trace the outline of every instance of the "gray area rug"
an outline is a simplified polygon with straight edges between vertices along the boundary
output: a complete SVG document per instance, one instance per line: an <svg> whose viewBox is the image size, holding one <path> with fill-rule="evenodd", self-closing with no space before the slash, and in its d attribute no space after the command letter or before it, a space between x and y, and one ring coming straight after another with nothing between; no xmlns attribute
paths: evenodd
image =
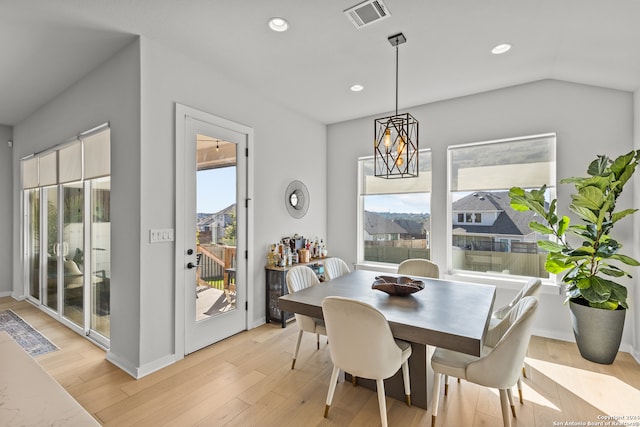
<svg viewBox="0 0 640 427"><path fill-rule="evenodd" d="M58 349L58 347L50 341L25 321L21 317L11 310L0 311L0 331L5 331L29 354L33 357L41 355Z"/></svg>

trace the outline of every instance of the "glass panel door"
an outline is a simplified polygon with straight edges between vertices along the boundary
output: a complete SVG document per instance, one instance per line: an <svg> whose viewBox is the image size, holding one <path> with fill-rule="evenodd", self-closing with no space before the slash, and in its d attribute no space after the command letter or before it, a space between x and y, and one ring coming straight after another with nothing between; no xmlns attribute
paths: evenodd
<svg viewBox="0 0 640 427"><path fill-rule="evenodd" d="M185 192L184 225L185 265L184 275L185 305L185 353L189 353L246 329L246 259L235 254L246 254L246 209L245 204L247 184L246 151L246 134L187 116L184 149L184 178Z"/></svg>
<svg viewBox="0 0 640 427"><path fill-rule="evenodd" d="M42 303L56 312L58 311L58 265L61 254L60 242L58 234L58 223L59 219L58 210L58 195L57 186L44 188L44 202L46 206L47 215L45 219L46 239L47 256L46 263L46 274L45 291Z"/></svg>
<svg viewBox="0 0 640 427"><path fill-rule="evenodd" d="M32 299L40 301L40 255L41 251L40 228L40 190L36 188L27 190L25 192L26 207L25 208L26 214L25 218L26 230L25 242L26 252L26 261L28 288L28 296Z"/></svg>
<svg viewBox="0 0 640 427"><path fill-rule="evenodd" d="M41 154L35 154L22 161L23 213L23 272L25 276L25 292L28 298L68 327L87 336L99 344L108 347L110 334L110 178L110 132L108 126L104 125L79 135L74 142L53 148Z"/></svg>
<svg viewBox="0 0 640 427"><path fill-rule="evenodd" d="M61 258L63 265L63 290L64 294L63 315L79 326L84 326L84 209L83 182L62 185L63 199L63 226L62 241L59 246Z"/></svg>
<svg viewBox="0 0 640 427"><path fill-rule="evenodd" d="M110 264L111 255L110 250L110 177L91 180L91 308L90 329L106 338L110 338L110 281L111 277Z"/></svg>

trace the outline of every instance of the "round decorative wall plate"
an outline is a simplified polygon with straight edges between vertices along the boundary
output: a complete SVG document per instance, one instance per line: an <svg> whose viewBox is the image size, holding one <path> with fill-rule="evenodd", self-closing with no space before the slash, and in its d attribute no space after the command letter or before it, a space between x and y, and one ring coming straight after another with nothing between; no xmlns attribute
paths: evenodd
<svg viewBox="0 0 640 427"><path fill-rule="evenodd" d="M285 194L285 205L290 215L295 218L302 218L306 213L308 211L310 199L308 190L305 184L297 180L293 180L287 187Z"/></svg>

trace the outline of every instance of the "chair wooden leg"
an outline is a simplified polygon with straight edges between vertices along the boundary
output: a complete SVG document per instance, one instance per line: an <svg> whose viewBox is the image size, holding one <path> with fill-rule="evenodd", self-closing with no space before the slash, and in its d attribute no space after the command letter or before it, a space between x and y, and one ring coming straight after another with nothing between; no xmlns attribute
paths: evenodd
<svg viewBox="0 0 640 427"><path fill-rule="evenodd" d="M444 395L446 396L448 395L448 391L449 383L448 385L449 379L448 375L444 375Z"/></svg>
<svg viewBox="0 0 640 427"><path fill-rule="evenodd" d="M357 385L357 377L354 375L352 375L352 384L355 388Z"/></svg>
<svg viewBox="0 0 640 427"><path fill-rule="evenodd" d="M320 347L319 340L320 334L316 334L317 336L317 348L319 351Z"/></svg>
<svg viewBox="0 0 640 427"><path fill-rule="evenodd" d="M438 407L439 401L439 391L441 375L440 373L434 373L434 378L432 394L433 394L431 408L432 406L432 418L431 427L435 427Z"/></svg>
<svg viewBox="0 0 640 427"><path fill-rule="evenodd" d="M514 418L516 417L515 406L513 401L512 390L513 389L509 388L507 390L507 394L509 402L511 409L512 414Z"/></svg>
<svg viewBox="0 0 640 427"><path fill-rule="evenodd" d="M325 409L324 413L324 417L327 418L328 414L335 390L338 378L339 372L340 371L338 367L334 365L329 385L329 388L327 396Z"/></svg>
<svg viewBox="0 0 640 427"><path fill-rule="evenodd" d="M508 394L506 389L501 389L499 390L503 421L503 427L511 427L511 419L508 400Z"/></svg>
<svg viewBox="0 0 640 427"><path fill-rule="evenodd" d="M406 399L406 402L409 407L411 407L411 397L410 380L409 371L408 360L402 364L403 379Z"/></svg>
<svg viewBox="0 0 640 427"><path fill-rule="evenodd" d="M295 366L296 360L298 354L302 336L303 332L302 330L299 330L297 340L296 346L294 352L291 368L293 370Z"/></svg>
<svg viewBox="0 0 640 427"><path fill-rule="evenodd" d="M519 396L519 400L522 405L523 403L523 397L522 386L522 382L520 378L518 378L517 385Z"/></svg>
<svg viewBox="0 0 640 427"><path fill-rule="evenodd" d="M525 365L523 363L522 370L522 374L524 378L527 378Z"/></svg>
<svg viewBox="0 0 640 427"><path fill-rule="evenodd" d="M386 406L386 399L384 387L384 381L381 379L377 379L376 381L378 400L382 427L388 427L387 419Z"/></svg>

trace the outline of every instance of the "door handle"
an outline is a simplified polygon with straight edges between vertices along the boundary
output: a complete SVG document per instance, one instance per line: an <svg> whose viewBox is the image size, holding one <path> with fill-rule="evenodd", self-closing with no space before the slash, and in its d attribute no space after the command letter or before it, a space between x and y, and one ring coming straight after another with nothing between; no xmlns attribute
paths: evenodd
<svg viewBox="0 0 640 427"><path fill-rule="evenodd" d="M187 265L188 270L189 269L192 269L196 267L196 265L191 262L190 261Z"/></svg>

